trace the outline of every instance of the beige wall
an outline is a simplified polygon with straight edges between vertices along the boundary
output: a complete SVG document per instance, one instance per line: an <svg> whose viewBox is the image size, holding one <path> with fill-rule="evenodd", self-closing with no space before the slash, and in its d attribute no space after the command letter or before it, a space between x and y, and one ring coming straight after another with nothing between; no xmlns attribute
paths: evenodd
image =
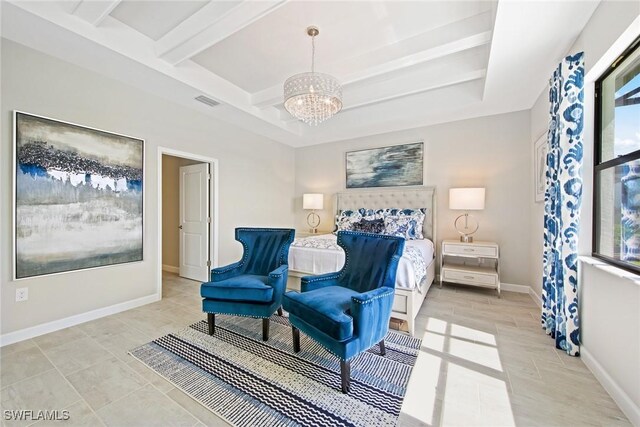
<svg viewBox="0 0 640 427"><path fill-rule="evenodd" d="M635 425L640 425L640 363L640 336L638 328L640 324L640 284L636 275L634 280L629 280L629 274L617 274L598 263L599 267L581 261L580 266L579 289L582 355L585 362ZM583 174L583 201L581 215L581 227L578 246L580 255L590 256L592 248L592 220L594 128L594 81L598 76L588 74L596 66L600 67L602 58L617 40L627 30L636 35L640 34L640 25L630 26L640 15L640 2L602 1L574 44L566 54L584 51L586 72L584 100L585 116ZM530 235L531 282L535 291L541 296L542 279L543 221L543 204L531 204L532 217ZM531 123L531 152L537 136L548 129L548 89L544 88L539 98L530 111ZM604 61L610 63L621 51ZM549 70L550 77L554 70Z"/></svg>
<svg viewBox="0 0 640 427"><path fill-rule="evenodd" d="M162 261L163 266L179 268L179 263L179 173L180 167L201 163L200 162L168 155L162 155L162 162Z"/></svg>
<svg viewBox="0 0 640 427"><path fill-rule="evenodd" d="M158 147L161 146L219 159L219 262L223 264L238 260L242 247L233 239L233 228L237 226L291 226L294 221L292 204L294 185L294 149L214 119L95 73L3 39L2 44L2 76L0 160L1 235L0 256L1 330L3 334L155 294L159 262L157 254L158 241L157 170ZM145 169L144 262L135 263L12 282L11 216L12 172L12 113L15 109L146 139ZM16 287L29 287L29 301L15 303Z"/></svg>
<svg viewBox="0 0 640 427"><path fill-rule="evenodd" d="M501 245L502 279L505 283L529 285L529 246L526 241L530 224L529 201L533 199L532 167L531 163L529 113L525 111L462 121L309 147L296 150L296 220L299 228L306 228L306 213L302 209L302 194L308 192L319 192L325 195L325 209L320 213L322 220L320 229L331 230L333 215L331 201L332 194L345 189L345 152L359 149L419 141L425 141L424 185L437 187L438 196L437 229L438 241L457 236L452 224L459 212L448 210L448 190L452 187L477 186L486 187L486 210L472 213L479 219L480 228L476 236L477 240L495 240Z"/></svg>
<svg viewBox="0 0 640 427"><path fill-rule="evenodd" d="M531 274L529 282L535 293L540 297L542 286L542 263L544 202L535 202L533 198L529 202L529 206L531 214L531 220L529 234ZM530 149L532 157L534 153L534 144L542 134L546 134L548 129L549 115L549 104L547 90L543 91L530 111L531 121L531 132L530 137L531 145Z"/></svg>

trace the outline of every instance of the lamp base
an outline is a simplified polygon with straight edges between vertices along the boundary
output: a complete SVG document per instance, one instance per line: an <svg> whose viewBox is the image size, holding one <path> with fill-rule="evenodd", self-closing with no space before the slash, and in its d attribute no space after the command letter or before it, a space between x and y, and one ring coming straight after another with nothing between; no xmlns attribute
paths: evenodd
<svg viewBox="0 0 640 427"><path fill-rule="evenodd" d="M464 243L472 243L473 239L472 235L479 229L479 225L476 219L472 216L466 213L457 217L454 222L454 226L460 235L460 241ZM460 224L462 219L464 219L464 224Z"/></svg>
<svg viewBox="0 0 640 427"><path fill-rule="evenodd" d="M318 230L318 228L317 228L320 224L320 219L319 215L315 213L314 209L307 217L307 224L308 224L310 228L310 232L313 234L317 234Z"/></svg>

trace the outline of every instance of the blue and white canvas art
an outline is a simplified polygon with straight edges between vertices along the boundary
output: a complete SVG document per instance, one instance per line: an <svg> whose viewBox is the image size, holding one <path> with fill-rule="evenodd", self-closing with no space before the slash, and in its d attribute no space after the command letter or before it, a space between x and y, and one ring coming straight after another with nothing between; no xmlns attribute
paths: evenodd
<svg viewBox="0 0 640 427"><path fill-rule="evenodd" d="M137 139L15 111L15 275L17 279L143 260L143 174L144 140Z"/></svg>
<svg viewBox="0 0 640 427"><path fill-rule="evenodd" d="M423 142L356 151L346 153L346 188L385 187L419 185L423 185Z"/></svg>

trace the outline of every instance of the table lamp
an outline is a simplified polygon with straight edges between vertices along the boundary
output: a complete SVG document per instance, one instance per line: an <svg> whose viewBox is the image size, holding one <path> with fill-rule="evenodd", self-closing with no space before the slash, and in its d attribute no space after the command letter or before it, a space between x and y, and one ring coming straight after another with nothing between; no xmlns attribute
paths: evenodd
<svg viewBox="0 0 640 427"><path fill-rule="evenodd" d="M451 188L449 191L449 209L454 210L483 210L485 206L485 188ZM473 239L472 235L478 230L479 224L477 220L466 212L457 217L453 225L461 236L459 241L467 243L472 243Z"/></svg>
<svg viewBox="0 0 640 427"><path fill-rule="evenodd" d="M307 224L309 225L311 233L316 234L318 231L317 227L320 225L320 219L319 215L315 213L315 209L322 210L323 208L323 194L313 193L303 194L303 209L312 211L307 217Z"/></svg>

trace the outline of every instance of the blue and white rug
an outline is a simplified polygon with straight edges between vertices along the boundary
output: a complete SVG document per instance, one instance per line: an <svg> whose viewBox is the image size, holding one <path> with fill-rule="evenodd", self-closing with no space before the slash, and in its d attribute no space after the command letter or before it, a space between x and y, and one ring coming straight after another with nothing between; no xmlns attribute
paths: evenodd
<svg viewBox="0 0 640 427"><path fill-rule="evenodd" d="M207 335L207 323L203 320L175 333L164 336L131 351L130 354L231 424L238 426L392 426L396 425L411 372L419 352L421 340L391 331L385 340L387 351L385 356L380 356L377 346L353 359L351 365L351 389L348 396L340 392L339 360L301 333L301 352L294 354L292 348L291 327L286 317L275 316L271 318L270 338L268 342L262 342L261 319L217 315L215 337Z"/></svg>

